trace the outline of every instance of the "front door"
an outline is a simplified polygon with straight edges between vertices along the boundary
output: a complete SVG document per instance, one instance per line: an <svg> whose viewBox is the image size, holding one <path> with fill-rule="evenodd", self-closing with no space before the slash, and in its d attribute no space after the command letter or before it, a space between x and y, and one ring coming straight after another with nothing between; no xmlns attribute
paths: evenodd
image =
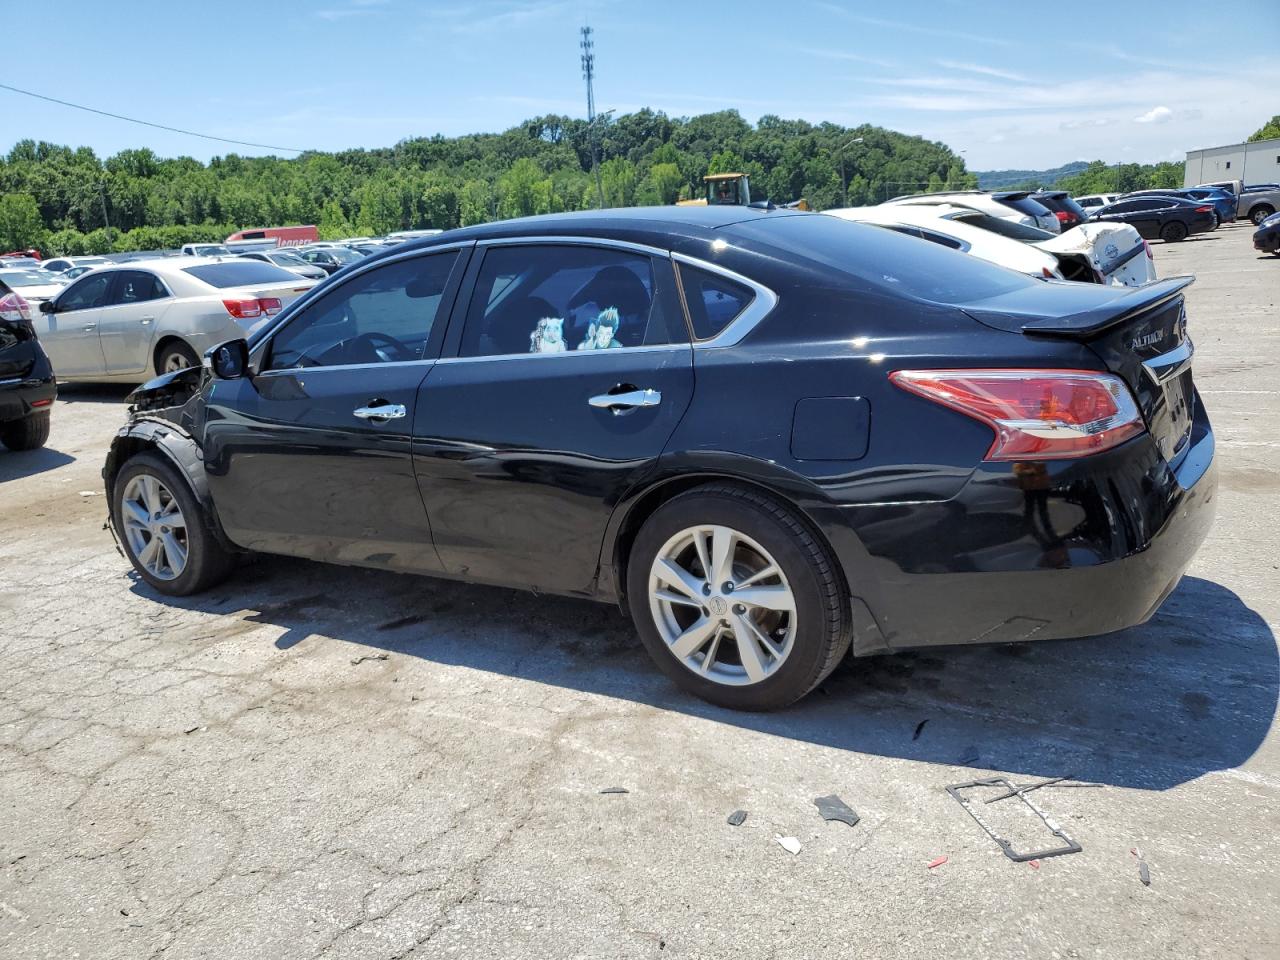
<svg viewBox="0 0 1280 960"><path fill-rule="evenodd" d="M48 354L56 375L63 377L89 377L105 374L105 363L99 339L99 320L112 283L113 275L110 271L83 275L60 293L52 303L54 311L33 317L39 338Z"/></svg>
<svg viewBox="0 0 1280 960"><path fill-rule="evenodd" d="M115 280L107 301L100 312L99 333L107 374L140 373L152 365L151 348L158 320L172 301L172 297L158 276L146 270L120 270L113 273Z"/></svg>
<svg viewBox="0 0 1280 960"><path fill-rule="evenodd" d="M419 392L414 431L418 476L440 558L447 571L472 579L565 593L589 593L594 582L605 527L614 506L654 465L691 400L693 386L692 352L669 260L624 248L567 244L498 243L485 247L468 302L456 308L445 355L458 354L435 365Z"/></svg>
<svg viewBox="0 0 1280 960"><path fill-rule="evenodd" d="M456 248L384 261L356 274L295 314L253 351L260 372L250 378L216 383L208 399L204 436L207 479L223 527L234 542L247 548L337 562L429 572L440 569L413 468L411 434L419 387L438 354L444 323L466 256Z"/></svg>

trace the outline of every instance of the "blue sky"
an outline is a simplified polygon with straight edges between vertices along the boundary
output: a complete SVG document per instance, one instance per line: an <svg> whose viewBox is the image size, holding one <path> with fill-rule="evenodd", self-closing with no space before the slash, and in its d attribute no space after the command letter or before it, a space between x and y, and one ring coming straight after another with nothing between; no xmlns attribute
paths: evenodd
<svg viewBox="0 0 1280 960"><path fill-rule="evenodd" d="M585 114L576 29L586 20L595 28L598 108L626 112L647 105L679 117L735 106L749 121L767 113L849 124L869 122L942 141L964 153L970 169L1050 167L1075 159L1142 162L1182 158L1186 150L1240 141L1280 109L1280 0L1236 0L1220 8L1178 0L1127 0L1109 5L971 0L835 3L818 0L743 0L737 3L616 0L212 0L64 0L56 5L28 0L0 0L0 30L8 56L0 60L0 82L97 108L233 139L324 150L391 145L408 136L500 130L542 113ZM104 156L126 147L147 146L164 156L261 153L103 118L0 90L0 151L25 137L92 147ZM1107 24L1106 9L1118 11L1125 24Z"/></svg>

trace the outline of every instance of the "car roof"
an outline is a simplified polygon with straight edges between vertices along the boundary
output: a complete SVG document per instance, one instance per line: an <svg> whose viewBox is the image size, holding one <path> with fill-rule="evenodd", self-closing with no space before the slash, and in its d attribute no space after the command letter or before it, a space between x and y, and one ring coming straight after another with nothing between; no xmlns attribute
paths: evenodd
<svg viewBox="0 0 1280 960"><path fill-rule="evenodd" d="M434 236L414 239L387 250L396 254L466 241L536 236L594 237L631 240L661 247L664 239L674 236L713 239L715 230L743 222L767 218L816 215L801 211L737 205L715 205L711 206L655 206L581 211L525 217L450 230Z"/></svg>

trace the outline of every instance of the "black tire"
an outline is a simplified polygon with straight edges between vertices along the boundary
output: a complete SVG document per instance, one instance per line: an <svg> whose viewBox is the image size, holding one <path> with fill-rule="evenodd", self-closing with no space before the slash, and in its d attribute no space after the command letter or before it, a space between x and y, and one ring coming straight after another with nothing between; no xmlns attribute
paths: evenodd
<svg viewBox="0 0 1280 960"><path fill-rule="evenodd" d="M1255 226L1259 225L1268 217L1275 213L1275 209L1268 204L1261 204L1251 209L1249 216L1251 221Z"/></svg>
<svg viewBox="0 0 1280 960"><path fill-rule="evenodd" d="M1183 240L1188 236L1189 231L1186 225L1179 221L1171 221L1162 227L1160 233L1161 239L1165 242L1178 242Z"/></svg>
<svg viewBox="0 0 1280 960"><path fill-rule="evenodd" d="M116 476L111 492L112 502L110 506L113 524L122 549L141 578L159 592L174 596L184 596L201 592L226 578L233 568L235 556L220 543L212 528L212 519L200 504L185 479L164 455L153 452L142 452L129 459ZM124 531L122 498L130 480L142 474L147 474L159 480L175 499L186 521L187 557L186 566L177 578L166 580L154 576L139 562Z"/></svg>
<svg viewBox="0 0 1280 960"><path fill-rule="evenodd" d="M781 501L751 489L725 484L714 484L693 489L666 502L646 520L631 549L627 572L628 605L633 620L646 650L666 675L682 689L718 706L737 710L764 711L786 707L809 693L829 675L849 649L851 638L848 609L838 562L802 519ZM791 586L796 602L797 630L792 651L774 672L758 683L731 687L695 674L670 652L654 621L649 602L649 575L654 559L667 541L684 529L703 524L721 524L745 534L770 552Z"/></svg>
<svg viewBox="0 0 1280 960"><path fill-rule="evenodd" d="M51 424L50 412L46 410L30 414L20 420L8 422L0 426L0 440L10 451L20 451L36 449L43 446L47 441L50 434Z"/></svg>
<svg viewBox="0 0 1280 960"><path fill-rule="evenodd" d="M156 374L162 374L171 369L170 362L179 363L183 367L198 366L201 362L199 357L191 347L181 340L171 340L164 344L157 352L155 366Z"/></svg>

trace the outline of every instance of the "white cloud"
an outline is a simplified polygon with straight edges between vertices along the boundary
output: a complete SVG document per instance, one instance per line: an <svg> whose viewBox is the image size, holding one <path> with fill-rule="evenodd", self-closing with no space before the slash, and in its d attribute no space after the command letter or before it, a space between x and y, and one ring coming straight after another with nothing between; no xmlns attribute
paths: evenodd
<svg viewBox="0 0 1280 960"><path fill-rule="evenodd" d="M1160 105L1153 108L1145 113L1133 118L1135 123L1167 123L1173 116L1173 111L1167 106Z"/></svg>
<svg viewBox="0 0 1280 960"><path fill-rule="evenodd" d="M975 63L942 59L935 61L938 65L947 69L961 71L1018 82L1029 82L1026 77L1015 72Z"/></svg>

